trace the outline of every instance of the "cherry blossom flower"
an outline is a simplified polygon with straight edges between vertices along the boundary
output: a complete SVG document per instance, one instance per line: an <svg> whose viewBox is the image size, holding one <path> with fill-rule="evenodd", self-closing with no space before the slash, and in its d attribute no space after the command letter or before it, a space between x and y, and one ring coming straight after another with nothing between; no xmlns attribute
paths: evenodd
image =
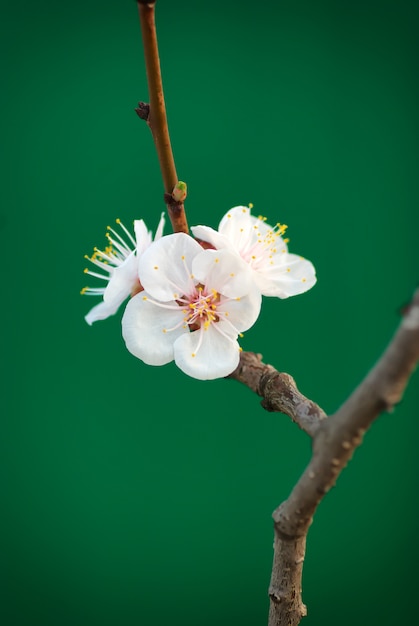
<svg viewBox="0 0 419 626"><path fill-rule="evenodd" d="M254 282L259 289L262 295L285 298L303 293L310 289L316 282L315 270L311 262L298 255L289 253L287 245L288 240L283 238L287 226L279 224L273 227L265 222L266 218L252 216L248 207L238 206L231 209L221 220L218 231L206 226L198 225L191 229L196 238L211 245L216 249L228 249L234 251L244 260L251 272Z"/></svg>
<svg viewBox="0 0 419 626"><path fill-rule="evenodd" d="M139 274L144 290L136 295L128 302L122 321L122 333L128 349L133 355L150 365L163 365L173 360L184 373L197 379L206 380L228 376L239 364L240 349L237 339L240 334L251 327L257 319L261 304L261 295L252 282L248 272L243 272L243 261L229 250L205 250L191 237L183 233L176 233L162 238L148 248L139 260Z"/></svg>
<svg viewBox="0 0 419 626"><path fill-rule="evenodd" d="M139 259L152 242L152 233L148 231L143 220L134 220L134 226L135 240L120 220L115 220L122 231L122 236L109 226L106 234L108 241L108 245L103 252L96 247L92 256L85 257L94 265L106 273L104 274L85 269L85 273L108 282L105 287L83 288L81 293L87 295L102 296L104 300L90 310L85 319L90 326L95 321L102 320L116 313L119 307L126 298L141 289L138 274L138 265ZM155 240L161 239L165 221L162 213L155 235Z"/></svg>

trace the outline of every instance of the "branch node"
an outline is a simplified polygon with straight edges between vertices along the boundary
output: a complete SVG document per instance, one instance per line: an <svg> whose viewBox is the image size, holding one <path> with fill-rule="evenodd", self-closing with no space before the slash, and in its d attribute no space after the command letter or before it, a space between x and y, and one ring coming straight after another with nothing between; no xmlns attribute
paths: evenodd
<svg viewBox="0 0 419 626"><path fill-rule="evenodd" d="M271 391L275 388L279 378L280 374L277 370L270 369L264 372L260 378L259 387L259 395L262 396L261 406L269 412L273 412L278 411L278 408L274 401L274 397ZM286 374L282 374L282 376L289 376ZM288 377L293 380L291 376Z"/></svg>
<svg viewBox="0 0 419 626"><path fill-rule="evenodd" d="M147 103L143 102L139 102L137 107L134 109L137 114L140 118L148 123L149 119L150 109L150 105Z"/></svg>
<svg viewBox="0 0 419 626"><path fill-rule="evenodd" d="M183 202L179 201L176 201L173 197L171 193L164 193L164 196L163 196L165 204L175 213L181 211L183 207Z"/></svg>

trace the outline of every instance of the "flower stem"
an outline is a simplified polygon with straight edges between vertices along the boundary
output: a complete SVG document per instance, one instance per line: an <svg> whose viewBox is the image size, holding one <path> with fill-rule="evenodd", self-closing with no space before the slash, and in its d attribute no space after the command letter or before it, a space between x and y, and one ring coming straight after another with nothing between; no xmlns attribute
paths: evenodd
<svg viewBox="0 0 419 626"><path fill-rule="evenodd" d="M172 193L178 181L168 128L161 73L155 22L155 0L137 0L141 26L147 77L150 103L147 118L147 122L151 130L156 148L162 174L165 193L165 200L174 232L189 232L183 203L177 201L172 197Z"/></svg>

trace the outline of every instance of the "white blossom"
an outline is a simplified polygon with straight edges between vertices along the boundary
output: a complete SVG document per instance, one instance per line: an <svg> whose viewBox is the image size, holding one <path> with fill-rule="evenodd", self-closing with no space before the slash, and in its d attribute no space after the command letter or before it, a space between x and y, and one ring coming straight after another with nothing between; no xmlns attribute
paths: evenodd
<svg viewBox="0 0 419 626"><path fill-rule="evenodd" d="M105 287L84 288L80 293L91 296L102 296L103 300L91 310L85 317L86 322L90 325L95 321L102 320L116 313L119 307L126 298L141 289L138 273L138 263L141 256L153 241L152 233L148 231L143 220L134 220L134 226L135 240L120 220L115 220L122 231L122 236L115 230L109 226L106 234L108 241L108 245L103 251L95 248L92 257L85 256L94 265L105 273L100 273L87 269L83 270L87 274L107 282ZM156 231L155 240L161 239L165 220L163 213Z"/></svg>
<svg viewBox="0 0 419 626"><path fill-rule="evenodd" d="M238 366L240 349L237 339L240 334L251 327L257 319L261 304L261 294L253 284L247 271L243 272L243 263L240 258L229 250L205 250L191 237L182 232L163 237L151 245L141 257L139 263L139 274L144 290L136 295L128 302L122 321L122 332L128 351L149 365L163 365L174 360L178 367L189 376L203 380L219 378L229 375Z"/></svg>
<svg viewBox="0 0 419 626"><path fill-rule="evenodd" d="M278 223L273 227L266 223L265 218L252 216L248 207L238 206L228 211L219 224L218 231L206 226L198 225L191 229L197 239L210 244L216 249L228 249L235 252L246 264L250 271L255 284L263 295L285 298L307 292L316 282L315 269L311 262L298 255L289 253L287 244L288 240L283 238L287 226Z"/></svg>

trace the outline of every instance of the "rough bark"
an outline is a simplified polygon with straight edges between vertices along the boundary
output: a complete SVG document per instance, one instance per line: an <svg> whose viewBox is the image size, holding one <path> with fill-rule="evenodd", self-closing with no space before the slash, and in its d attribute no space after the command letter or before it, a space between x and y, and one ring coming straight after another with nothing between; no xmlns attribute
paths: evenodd
<svg viewBox="0 0 419 626"><path fill-rule="evenodd" d="M273 566L269 591L270 601L269 626L297 626L306 614L306 608L302 600L302 575L307 533L318 505L329 490L334 486L339 475L351 458L355 450L362 442L364 434L381 412L391 411L400 400L419 359L419 288L406 310L404 318L389 345L370 372L335 414L327 417L318 406L299 392L292 377L287 374L277 372L273 367L262 362L261 356L253 353L243 353L239 367L230 377L243 383L263 398L262 404L267 410L285 413L313 438L312 457L308 465L287 499L273 513L275 539Z"/></svg>

